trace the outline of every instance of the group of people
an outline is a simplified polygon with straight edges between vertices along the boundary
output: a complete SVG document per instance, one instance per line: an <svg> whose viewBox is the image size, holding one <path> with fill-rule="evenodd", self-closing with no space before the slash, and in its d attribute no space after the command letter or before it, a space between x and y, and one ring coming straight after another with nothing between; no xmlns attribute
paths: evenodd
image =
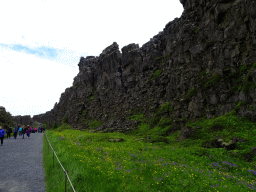
<svg viewBox="0 0 256 192"><path fill-rule="evenodd" d="M34 128L28 125L25 127L26 126L22 126L16 125L14 129L14 130L10 127L6 129L7 139L9 138L10 140L10 136L13 131L15 133L13 135L15 140L17 137L18 132L19 132L19 136L22 136L23 134L23 138L21 139L24 139L24 135L27 134L27 137L30 137L31 132L34 133L43 133L44 130L45 132L45 128L41 127L40 127L37 129L38 128ZM1 147L3 144L3 140L5 135L5 131L0 125L0 133Z"/></svg>

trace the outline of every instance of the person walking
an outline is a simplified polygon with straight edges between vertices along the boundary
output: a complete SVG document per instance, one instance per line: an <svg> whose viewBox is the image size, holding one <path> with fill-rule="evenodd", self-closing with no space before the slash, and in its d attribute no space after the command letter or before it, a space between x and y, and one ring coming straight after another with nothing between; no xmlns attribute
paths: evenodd
<svg viewBox="0 0 256 192"><path fill-rule="evenodd" d="M24 139L24 136L27 130L27 128L25 127L23 127L22 134L23 134L23 138L21 139Z"/></svg>
<svg viewBox="0 0 256 192"><path fill-rule="evenodd" d="M28 137L30 137L31 131L30 127L29 126L26 132Z"/></svg>
<svg viewBox="0 0 256 192"><path fill-rule="evenodd" d="M6 131L7 135L7 140L9 136L9 140L10 139L10 135L12 132L12 131L11 127L8 127Z"/></svg>
<svg viewBox="0 0 256 192"><path fill-rule="evenodd" d="M19 130L19 136L22 136L22 127L20 127Z"/></svg>
<svg viewBox="0 0 256 192"><path fill-rule="evenodd" d="M35 133L37 133L37 128L35 128Z"/></svg>
<svg viewBox="0 0 256 192"><path fill-rule="evenodd" d="M1 146L3 145L3 141L5 133L5 131L2 127L1 125L0 128L0 134Z"/></svg>
<svg viewBox="0 0 256 192"><path fill-rule="evenodd" d="M41 129L39 126L38 130L38 134L41 130Z"/></svg>
<svg viewBox="0 0 256 192"><path fill-rule="evenodd" d="M17 124L14 129L14 139L18 138L17 137L17 134L19 130L19 126Z"/></svg>

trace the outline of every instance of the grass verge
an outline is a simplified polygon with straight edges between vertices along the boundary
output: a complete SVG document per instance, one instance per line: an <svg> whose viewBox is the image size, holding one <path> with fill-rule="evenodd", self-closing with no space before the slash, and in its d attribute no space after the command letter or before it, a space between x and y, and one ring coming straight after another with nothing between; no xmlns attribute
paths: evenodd
<svg viewBox="0 0 256 192"><path fill-rule="evenodd" d="M180 142L174 142L179 136L178 131L166 138L170 140L170 145L163 142L153 143L149 143L136 134L110 133L92 133L76 130L65 129L51 130L46 131L51 144L64 168L68 170L68 174L73 185L76 191L82 192L117 191L188 191L256 191L255 180L256 176L255 157L253 162L248 163L236 156L232 156L230 152L236 152L238 155L247 152L256 139L255 125L247 120L243 119L238 119L234 114L230 113L220 117L188 124L191 126L203 126L202 131L197 133L193 139L193 137ZM53 153L50 147L48 155L48 146L46 138L44 138L43 155L43 163L46 175L46 186L47 192L53 191L57 192L65 190L65 175L55 156L53 165ZM241 137L245 139L250 139L250 142L239 144L240 150L232 151L228 151L222 148L217 148L209 149L201 147L202 143L209 140L215 133L208 131L212 125L217 122L225 128L217 133L224 136L232 136ZM108 142L112 140L121 138L125 141L119 142ZM72 191L70 184L67 182L67 191Z"/></svg>

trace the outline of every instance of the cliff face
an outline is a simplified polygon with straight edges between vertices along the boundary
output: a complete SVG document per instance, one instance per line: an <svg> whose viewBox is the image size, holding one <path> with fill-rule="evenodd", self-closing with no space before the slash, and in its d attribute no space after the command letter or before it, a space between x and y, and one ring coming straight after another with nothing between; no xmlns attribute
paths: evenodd
<svg viewBox="0 0 256 192"><path fill-rule="evenodd" d="M73 87L67 88L52 110L44 114L37 115L33 117L36 121L53 125L54 121L61 125L61 120L65 115L73 128L82 130L88 127L91 121L100 121L104 123L99 126L89 126L102 131L128 131L135 128L141 122L125 119L132 114L142 113L149 120L155 115L159 107L166 108L163 113L157 114L172 121L172 129L176 130L185 126L186 122L190 120L194 121L199 118L206 116L208 118L225 114L236 108L238 117L248 115L254 120L256 104L256 75L256 2L247 0L180 0L184 7L184 11L181 17L169 22L161 32L140 48L137 44L131 44L123 47L120 54L118 44L115 42L104 50L99 57L90 56L80 59L79 65L79 73L74 79Z"/></svg>
<svg viewBox="0 0 256 192"><path fill-rule="evenodd" d="M30 125L34 122L31 117L30 115L25 115L27 116L13 116L13 120L17 123L16 124L22 125L20 126L25 126Z"/></svg>

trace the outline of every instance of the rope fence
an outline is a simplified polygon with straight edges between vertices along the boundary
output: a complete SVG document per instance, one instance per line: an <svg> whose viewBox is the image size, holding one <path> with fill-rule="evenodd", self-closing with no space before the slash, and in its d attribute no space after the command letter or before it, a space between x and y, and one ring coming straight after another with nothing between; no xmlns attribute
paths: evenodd
<svg viewBox="0 0 256 192"><path fill-rule="evenodd" d="M55 155L63 170L65 174L65 192L66 192L66 187L67 179L68 177L68 180L74 192L75 192L75 190L69 178L67 173L68 171L69 170L65 170L59 160L56 154L49 141L47 135L45 131L45 135L48 142L48 155L49 153L49 145L53 151L53 167L54 165L54 155Z"/></svg>

